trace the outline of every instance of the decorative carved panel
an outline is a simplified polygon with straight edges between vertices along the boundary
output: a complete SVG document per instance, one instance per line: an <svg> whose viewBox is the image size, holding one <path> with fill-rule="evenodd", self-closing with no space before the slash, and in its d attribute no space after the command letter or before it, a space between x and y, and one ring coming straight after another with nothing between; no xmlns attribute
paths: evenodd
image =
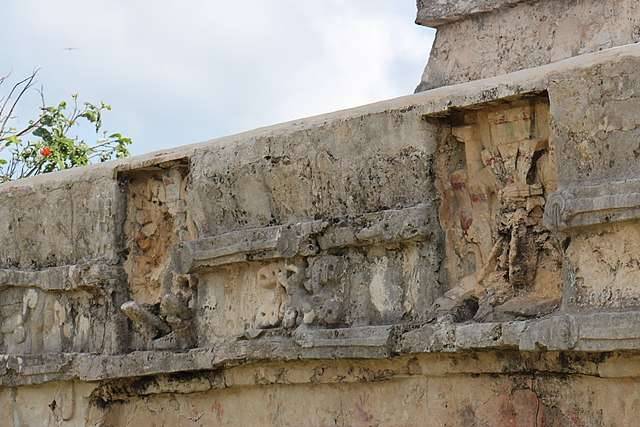
<svg viewBox="0 0 640 427"><path fill-rule="evenodd" d="M554 301L560 297L561 283L561 254L554 236L543 223L543 215L548 194L555 191L557 185L555 158L552 145L549 140L549 106L545 98L534 98L515 102L462 111L450 117L449 126L444 132L438 163L438 183L441 194L440 220L446 235L446 273L453 288L435 304L438 313L455 312L458 317L473 317L482 320L511 315L527 316L533 307L554 307Z"/></svg>

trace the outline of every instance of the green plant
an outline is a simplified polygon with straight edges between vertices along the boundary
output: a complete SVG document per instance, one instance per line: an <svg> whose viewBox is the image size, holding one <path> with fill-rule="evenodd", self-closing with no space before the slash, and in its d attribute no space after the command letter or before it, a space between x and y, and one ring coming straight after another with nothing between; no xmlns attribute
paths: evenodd
<svg viewBox="0 0 640 427"><path fill-rule="evenodd" d="M72 95L70 102L63 101L54 106L47 106L40 90L42 104L37 118L20 127L15 126L16 119L14 113L18 104L28 90L33 89L38 71L36 70L28 77L14 84L5 97L0 98L0 182L32 176L44 173L86 165L95 161L105 161L129 156L128 146L132 143L131 139L119 133L108 133L103 128L103 114L111 110L111 106L102 102L95 104L85 102L81 103L77 94ZM90 126L96 137L95 141L89 144L75 132L83 124ZM0 87L6 82L7 77L0 78Z"/></svg>

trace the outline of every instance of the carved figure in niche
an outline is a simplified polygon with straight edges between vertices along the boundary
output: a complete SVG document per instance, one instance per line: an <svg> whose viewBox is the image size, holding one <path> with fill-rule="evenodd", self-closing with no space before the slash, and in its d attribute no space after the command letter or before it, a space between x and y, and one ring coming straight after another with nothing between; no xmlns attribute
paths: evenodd
<svg viewBox="0 0 640 427"><path fill-rule="evenodd" d="M258 331L281 326L287 330L301 325L334 325L340 323L343 317L343 290L338 286L346 268L344 261L339 257L326 255L284 263L278 262L262 267L257 274L257 282L259 287L270 291L257 310L252 331L249 331L248 336L254 338L259 335Z"/></svg>
<svg viewBox="0 0 640 427"><path fill-rule="evenodd" d="M458 284L436 302L434 309L439 315L457 313L454 317L460 320L473 316L478 320L488 320L508 314L517 316L532 312L531 306L552 307L560 292L561 255L554 240L542 222L546 195L556 189L556 171L548 139L548 104L538 99L503 106L463 112L460 123L453 125L438 162L440 186L443 195L440 216L446 235L446 266L450 281ZM468 311L470 301L475 307Z"/></svg>
<svg viewBox="0 0 640 427"><path fill-rule="evenodd" d="M193 310L194 300L193 291L195 287L192 276L184 275L179 275L175 278L173 288L170 292L163 295L159 304L153 305L129 301L121 305L121 310L133 323L137 329L146 339L151 340L151 347L158 350L167 349L186 349L191 348L195 345L196 339L193 326Z"/></svg>
<svg viewBox="0 0 640 427"><path fill-rule="evenodd" d="M294 327L298 322L299 310L290 304L290 296L298 293L301 288L305 270L304 265L304 260L300 260L292 263L274 263L261 268L257 274L257 283L259 287L269 290L268 297L263 300L256 313L254 324L254 329L267 329L282 326L286 328Z"/></svg>

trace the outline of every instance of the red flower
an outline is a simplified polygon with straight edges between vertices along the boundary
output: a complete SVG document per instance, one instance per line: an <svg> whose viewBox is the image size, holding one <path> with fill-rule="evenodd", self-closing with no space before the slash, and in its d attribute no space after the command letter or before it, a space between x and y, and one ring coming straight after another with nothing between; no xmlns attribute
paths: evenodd
<svg viewBox="0 0 640 427"><path fill-rule="evenodd" d="M40 150L40 154L44 157L50 157L53 153L52 149L50 147L46 146Z"/></svg>

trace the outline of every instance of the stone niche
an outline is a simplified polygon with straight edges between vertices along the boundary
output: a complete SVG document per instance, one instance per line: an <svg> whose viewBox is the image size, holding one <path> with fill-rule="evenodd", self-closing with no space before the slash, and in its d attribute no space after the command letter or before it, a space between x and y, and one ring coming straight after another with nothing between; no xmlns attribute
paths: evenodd
<svg viewBox="0 0 640 427"><path fill-rule="evenodd" d="M551 311L559 305L562 289L562 250L557 240L542 222L547 197L557 186L555 155L550 138L549 101L544 95L449 112L447 116L433 119L442 125L441 142L437 160L437 183L441 197L439 219L445 234L445 273L452 288L436 302L436 312L453 314L458 322L472 318L479 321L502 320L512 317L533 317Z"/></svg>
<svg viewBox="0 0 640 427"><path fill-rule="evenodd" d="M133 326L130 338L130 349L152 348L157 349L186 348L192 346L195 341L191 331L192 307L195 299L194 286L189 277L176 274L175 269L176 261L175 257L176 249L182 241L191 239L195 232L191 224L185 201L188 181L188 163L184 161L173 161L155 167L139 169L121 174L120 181L126 192L127 207L124 228L126 255L124 266L127 276L129 300L122 305L121 309L131 321Z"/></svg>

